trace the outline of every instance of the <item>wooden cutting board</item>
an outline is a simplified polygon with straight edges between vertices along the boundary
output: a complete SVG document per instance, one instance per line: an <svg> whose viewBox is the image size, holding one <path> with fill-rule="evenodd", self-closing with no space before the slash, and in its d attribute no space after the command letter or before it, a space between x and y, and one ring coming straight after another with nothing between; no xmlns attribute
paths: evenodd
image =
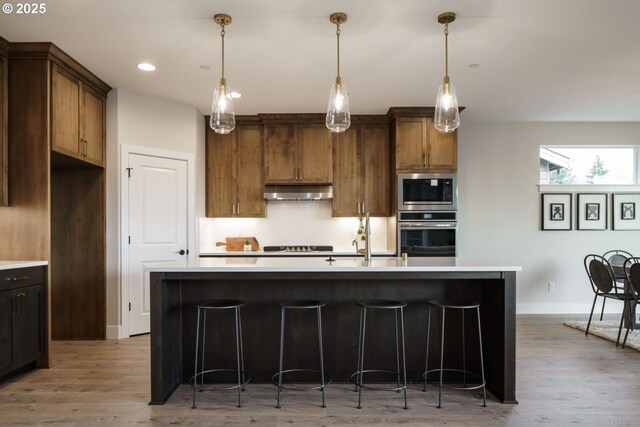
<svg viewBox="0 0 640 427"><path fill-rule="evenodd" d="M249 241L252 247L252 251L259 251L259 243L255 237L225 237L226 242L217 242L215 246L226 246L226 251L243 251L244 247L245 241Z"/></svg>

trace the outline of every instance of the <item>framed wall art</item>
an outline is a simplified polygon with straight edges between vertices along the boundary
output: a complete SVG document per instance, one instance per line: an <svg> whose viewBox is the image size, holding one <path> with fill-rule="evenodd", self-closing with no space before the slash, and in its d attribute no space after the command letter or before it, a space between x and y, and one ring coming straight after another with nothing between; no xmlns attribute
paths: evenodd
<svg viewBox="0 0 640 427"><path fill-rule="evenodd" d="M614 193L612 196L612 230L640 230L640 216L638 210L640 207L640 194L634 193Z"/></svg>
<svg viewBox="0 0 640 427"><path fill-rule="evenodd" d="M606 230L608 222L607 207L607 193L579 193L577 196L577 207L576 226L578 230Z"/></svg>
<svg viewBox="0 0 640 427"><path fill-rule="evenodd" d="M541 193L541 230L572 230L572 195L568 193Z"/></svg>

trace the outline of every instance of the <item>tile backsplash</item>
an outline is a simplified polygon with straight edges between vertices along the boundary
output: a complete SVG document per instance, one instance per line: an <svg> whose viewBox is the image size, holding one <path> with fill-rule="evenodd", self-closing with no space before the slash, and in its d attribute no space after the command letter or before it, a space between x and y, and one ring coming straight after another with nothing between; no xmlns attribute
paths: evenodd
<svg viewBox="0 0 640 427"><path fill-rule="evenodd" d="M218 252L224 251L224 247L216 247L215 242L225 242L225 237L256 236L261 248L265 246L290 245L333 245L336 252L346 252L355 251L352 241L355 237L359 222L357 218L331 218L331 201L308 202L266 202L266 218L199 218L199 248L201 253ZM371 238L373 251L387 251L387 236L388 218L371 218Z"/></svg>

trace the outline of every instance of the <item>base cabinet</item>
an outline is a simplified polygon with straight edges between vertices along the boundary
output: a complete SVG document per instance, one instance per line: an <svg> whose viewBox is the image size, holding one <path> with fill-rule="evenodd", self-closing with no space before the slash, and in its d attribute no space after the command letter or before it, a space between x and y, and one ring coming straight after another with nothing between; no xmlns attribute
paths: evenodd
<svg viewBox="0 0 640 427"><path fill-rule="evenodd" d="M45 307L46 297L45 275L43 266L24 269L6 270L0 271L0 381L4 380L38 362L46 355L46 329L45 325L46 313Z"/></svg>

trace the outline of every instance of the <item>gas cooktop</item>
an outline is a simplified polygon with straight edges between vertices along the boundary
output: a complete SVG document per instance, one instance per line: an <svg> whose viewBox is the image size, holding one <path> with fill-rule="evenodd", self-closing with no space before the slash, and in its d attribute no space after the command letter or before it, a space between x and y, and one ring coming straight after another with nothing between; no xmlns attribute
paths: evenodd
<svg viewBox="0 0 640 427"><path fill-rule="evenodd" d="M327 246L297 245L293 245L291 246L266 246L262 249L266 252L333 252L333 246Z"/></svg>

